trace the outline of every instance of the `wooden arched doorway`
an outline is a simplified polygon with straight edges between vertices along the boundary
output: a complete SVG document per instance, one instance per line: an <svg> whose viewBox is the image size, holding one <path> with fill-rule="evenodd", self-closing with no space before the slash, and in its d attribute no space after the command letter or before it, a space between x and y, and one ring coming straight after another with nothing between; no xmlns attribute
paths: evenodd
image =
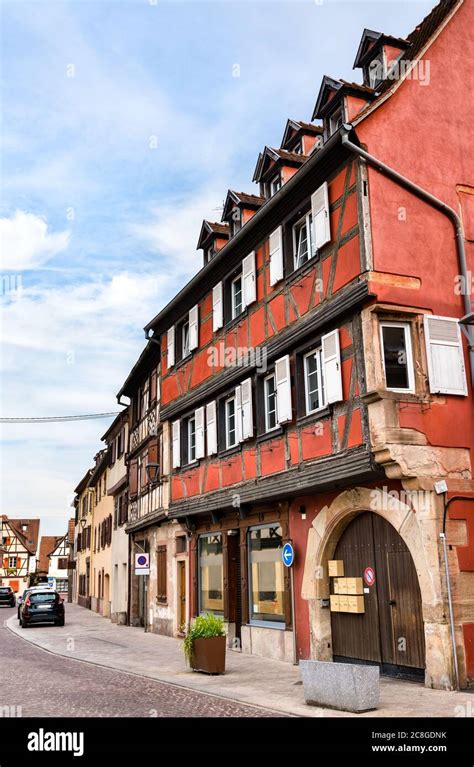
<svg viewBox="0 0 474 767"><path fill-rule="evenodd" d="M421 597L418 579L412 557L406 545L394 527L379 515L371 512L363 512L353 519L345 529L335 549L334 559L344 561L344 577L363 578L367 568L371 568L376 577L373 584L363 581L364 599L364 613L331 612L333 658L337 661L374 663L380 665L381 673L398 676L410 676L424 678L425 650ZM330 592L335 593L333 578Z"/></svg>

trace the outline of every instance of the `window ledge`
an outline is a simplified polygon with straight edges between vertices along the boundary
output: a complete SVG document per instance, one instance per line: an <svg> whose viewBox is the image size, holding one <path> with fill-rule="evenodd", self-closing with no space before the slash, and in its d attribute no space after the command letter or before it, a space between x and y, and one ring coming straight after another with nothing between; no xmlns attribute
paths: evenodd
<svg viewBox="0 0 474 767"><path fill-rule="evenodd" d="M318 251L313 257L304 263L304 264L288 274L287 276L286 283L290 286L299 281L302 277L306 276L306 271L310 273L314 267L316 263L320 262L320 254Z"/></svg>
<svg viewBox="0 0 474 767"><path fill-rule="evenodd" d="M282 631L286 630L287 628L286 624L281 622L277 622L257 620L249 620L248 624L243 624L251 628L252 627L260 628L271 629Z"/></svg>
<svg viewBox="0 0 474 767"><path fill-rule="evenodd" d="M175 371L192 359L193 353L191 352L185 357L184 357L175 363L175 365L171 367L168 371L168 372Z"/></svg>
<svg viewBox="0 0 474 767"><path fill-rule="evenodd" d="M241 451L241 449L242 443L238 443L238 444L232 447L218 453L217 457L220 458L225 458L233 455L236 454Z"/></svg>
<svg viewBox="0 0 474 767"><path fill-rule="evenodd" d="M258 435L256 440L257 444L267 441L271 440L282 435L283 433L283 428L280 424L280 426L272 430Z"/></svg>
<svg viewBox="0 0 474 767"><path fill-rule="evenodd" d="M298 426L308 424L322 419L327 417L331 415L331 406L327 405L319 410L304 416L299 417L296 422Z"/></svg>
<svg viewBox="0 0 474 767"><path fill-rule="evenodd" d="M430 397L426 395L407 392L395 392L391 390L383 389L373 389L360 396L361 401L366 405L375 402L383 400L392 400L418 404L428 404L430 401Z"/></svg>

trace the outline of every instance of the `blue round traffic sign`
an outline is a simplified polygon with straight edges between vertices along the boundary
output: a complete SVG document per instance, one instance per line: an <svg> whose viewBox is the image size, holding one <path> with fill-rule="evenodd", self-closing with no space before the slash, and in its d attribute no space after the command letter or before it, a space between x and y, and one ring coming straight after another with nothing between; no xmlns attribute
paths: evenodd
<svg viewBox="0 0 474 767"><path fill-rule="evenodd" d="M294 550L292 544L287 542L283 547L282 552L282 560L285 566L289 567L293 564L294 560Z"/></svg>

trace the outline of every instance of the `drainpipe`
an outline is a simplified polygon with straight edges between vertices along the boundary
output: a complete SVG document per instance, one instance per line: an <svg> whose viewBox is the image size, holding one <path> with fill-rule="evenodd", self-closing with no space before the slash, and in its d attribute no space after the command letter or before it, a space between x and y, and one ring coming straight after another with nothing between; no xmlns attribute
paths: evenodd
<svg viewBox="0 0 474 767"><path fill-rule="evenodd" d="M444 495L444 507L442 531L439 536L442 542L444 555L446 575L448 600L453 650L454 665L456 685L457 692L460 690L459 672L455 636L455 629L451 589L451 583L448 564L448 558L446 532L446 525L448 509L451 503L458 501L474 501L474 497L470 496L457 495L453 496L446 502L446 495Z"/></svg>
<svg viewBox="0 0 474 767"><path fill-rule="evenodd" d="M351 124L345 124L341 130L341 141L342 145L366 160L368 164L445 215L451 220L455 230L457 255L460 272L466 288L463 292L463 299L465 315L469 315L472 311L467 285L469 284L464 242L464 238L461 220L455 210L375 157L350 140L349 135L353 129ZM474 388L474 346L473 331L467 325L465 329L468 344L472 388Z"/></svg>

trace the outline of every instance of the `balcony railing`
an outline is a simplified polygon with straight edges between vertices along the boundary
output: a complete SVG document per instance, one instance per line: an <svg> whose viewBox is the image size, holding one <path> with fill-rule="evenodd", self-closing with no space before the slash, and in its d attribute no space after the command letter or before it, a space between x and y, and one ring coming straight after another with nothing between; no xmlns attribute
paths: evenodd
<svg viewBox="0 0 474 767"><path fill-rule="evenodd" d="M155 405L130 433L130 450L132 451L138 447L148 436L157 436L159 409L159 405Z"/></svg>
<svg viewBox="0 0 474 767"><path fill-rule="evenodd" d="M161 485L158 485L129 502L129 507L128 522L133 523L162 508L163 502L163 489Z"/></svg>

